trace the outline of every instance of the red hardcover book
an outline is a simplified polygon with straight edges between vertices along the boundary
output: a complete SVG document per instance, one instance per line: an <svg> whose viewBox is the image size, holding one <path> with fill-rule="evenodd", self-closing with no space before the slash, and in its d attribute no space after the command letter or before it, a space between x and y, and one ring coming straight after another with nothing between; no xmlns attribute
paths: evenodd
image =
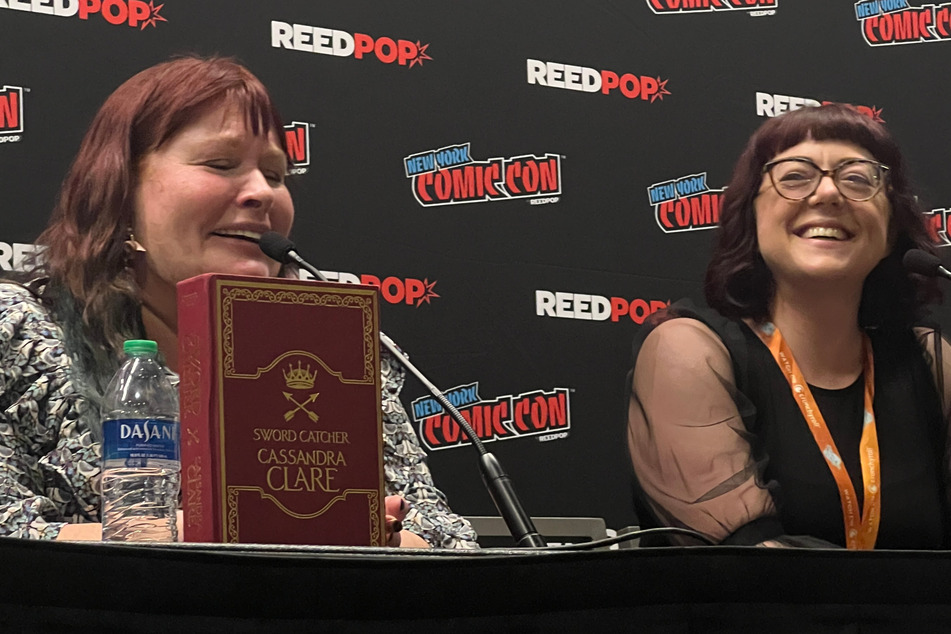
<svg viewBox="0 0 951 634"><path fill-rule="evenodd" d="M377 291L373 287L286 279L207 274L178 283L178 317L182 443L182 490L185 542L203 542L350 545L383 545L385 541L383 491L381 398Z"/></svg>

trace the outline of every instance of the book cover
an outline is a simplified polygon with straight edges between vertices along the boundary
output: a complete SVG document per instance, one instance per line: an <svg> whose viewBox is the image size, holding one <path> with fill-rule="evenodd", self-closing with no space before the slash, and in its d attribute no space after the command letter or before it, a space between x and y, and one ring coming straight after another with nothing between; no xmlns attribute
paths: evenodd
<svg viewBox="0 0 951 634"><path fill-rule="evenodd" d="M377 292L373 287L287 279L207 274L178 283L179 368L182 435L182 493L184 541L193 542L346 545L384 545L381 391Z"/></svg>

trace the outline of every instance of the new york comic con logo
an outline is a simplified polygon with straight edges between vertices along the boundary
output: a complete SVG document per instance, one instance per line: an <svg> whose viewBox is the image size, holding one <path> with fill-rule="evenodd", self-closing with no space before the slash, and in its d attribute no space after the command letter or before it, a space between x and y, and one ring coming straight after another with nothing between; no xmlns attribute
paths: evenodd
<svg viewBox="0 0 951 634"><path fill-rule="evenodd" d="M881 46L937 42L951 39L951 3L935 5L913 6L906 0L860 0L854 4L856 18L861 25L863 37L869 46Z"/></svg>
<svg viewBox="0 0 951 634"><path fill-rule="evenodd" d="M158 23L168 21L159 14L165 3L157 5L151 0L147 3L141 0L0 0L0 9L8 9L62 17L78 17L83 20L87 20L92 16L98 14L108 23L114 25L125 25L143 30L148 26L156 27Z"/></svg>
<svg viewBox="0 0 951 634"><path fill-rule="evenodd" d="M422 44L420 40L415 41L384 36L376 37L360 32L351 33L346 31L318 26L295 24L274 20L271 24L271 47L339 57L352 57L357 60L374 59L385 64L396 64L411 68L432 59L427 52L429 44Z"/></svg>
<svg viewBox="0 0 951 634"><path fill-rule="evenodd" d="M647 191L650 203L654 206L655 218L659 227L666 233L712 229L717 225L722 204L723 189L710 189L707 184L707 173L703 172L665 181L648 186Z"/></svg>
<svg viewBox="0 0 951 634"><path fill-rule="evenodd" d="M684 13L689 13L719 11L754 11L758 9L775 9L778 5L778 0L647 0L648 5L655 14Z"/></svg>
<svg viewBox="0 0 951 634"><path fill-rule="evenodd" d="M24 130L23 111L23 87L4 85L0 91L0 143L6 143L17 142L21 140L21 135Z"/></svg>
<svg viewBox="0 0 951 634"><path fill-rule="evenodd" d="M951 247L951 239L949 239L949 229L951 229L951 209L947 208L937 208L923 213L925 223L934 244L937 248Z"/></svg>
<svg viewBox="0 0 951 634"><path fill-rule="evenodd" d="M453 388L444 394L447 399L470 425L483 443L534 436L540 441L558 440L567 437L570 426L570 413L569 390L565 388L554 388L550 391L538 390L521 394L500 396L493 399L483 399L478 395L479 384L477 382ZM427 396L412 401L412 419L418 424L419 436L428 450L439 450L472 443L459 425L434 398Z"/></svg>
<svg viewBox="0 0 951 634"><path fill-rule="evenodd" d="M289 161L288 174L298 175L308 173L310 161L310 129L315 124L295 121L284 126L286 146Z"/></svg>
<svg viewBox="0 0 951 634"><path fill-rule="evenodd" d="M404 158L405 176L412 181L413 194L420 205L425 207L524 198L532 198L532 204L556 203L561 192L561 156L547 153L543 156L525 155L508 158L494 158L482 161L473 160L470 155L470 143L466 143L413 154Z"/></svg>

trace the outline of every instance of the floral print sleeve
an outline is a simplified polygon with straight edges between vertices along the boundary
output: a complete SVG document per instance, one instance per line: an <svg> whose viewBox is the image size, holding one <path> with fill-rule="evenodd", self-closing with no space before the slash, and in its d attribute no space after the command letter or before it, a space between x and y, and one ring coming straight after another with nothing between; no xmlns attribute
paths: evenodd
<svg viewBox="0 0 951 634"><path fill-rule="evenodd" d="M0 536L54 539L65 523L98 522L99 446L82 420L89 405L76 392L70 379L70 361L63 348L60 329L51 319L46 309L23 286L1 283L0 288Z"/></svg>
<svg viewBox="0 0 951 634"><path fill-rule="evenodd" d="M410 509L403 523L404 528L420 536L434 547L468 549L478 548L475 532L467 520L451 512L444 494L435 486L426 461L426 457L399 397L405 378L405 370L387 351L381 355L384 456L384 464L387 495L402 494L410 504Z"/></svg>

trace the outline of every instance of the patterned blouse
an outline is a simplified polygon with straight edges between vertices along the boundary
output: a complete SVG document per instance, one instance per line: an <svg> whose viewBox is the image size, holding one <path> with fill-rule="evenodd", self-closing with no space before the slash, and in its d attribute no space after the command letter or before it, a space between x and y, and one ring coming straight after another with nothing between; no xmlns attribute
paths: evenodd
<svg viewBox="0 0 951 634"><path fill-rule="evenodd" d="M99 507L100 443L87 421L99 416L94 405L80 393L73 376L75 364L64 349L62 329L27 289L13 284L0 283L0 536L54 539L65 523L100 522ZM402 494L411 507L402 525L435 547L456 548L477 548L475 532L465 519L451 512L444 494L435 487L423 451L399 398L406 370L385 352L381 359L384 457L386 495Z"/></svg>

